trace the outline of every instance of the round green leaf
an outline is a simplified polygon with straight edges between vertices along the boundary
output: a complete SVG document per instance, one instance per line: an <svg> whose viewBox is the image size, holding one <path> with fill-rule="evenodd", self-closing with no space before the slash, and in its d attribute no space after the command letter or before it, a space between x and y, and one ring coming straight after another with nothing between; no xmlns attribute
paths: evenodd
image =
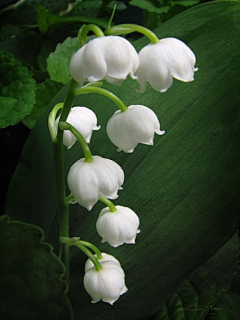
<svg viewBox="0 0 240 320"><path fill-rule="evenodd" d="M240 31L237 23L240 12L240 3L235 1L219 2L214 1L185 11L161 26L156 32L160 38L176 37L187 43L196 54L198 71L193 83L182 83L175 80L173 86L163 95L149 87L141 96L136 91L138 85L131 80L125 81L121 87L105 86L123 99L126 104L141 104L152 108L160 118L161 128L167 132L162 136L155 136L154 147L139 145L132 154L118 153L115 146L111 144L104 129L109 118L116 111L116 106L105 97L100 97L94 94L80 97L74 104L90 107L96 112L101 129L93 134L90 146L93 154L112 159L121 165L125 173L125 183L119 197L114 203L130 207L139 215L141 232L138 236L135 245L125 245L115 249L105 244L101 244L95 228L96 219L103 205L98 203L90 213L76 204L71 207L70 236L78 236L96 244L105 252L112 254L120 260L126 274L126 284L129 289L112 307L101 302L93 306L82 284L84 265L86 258L77 250L71 250L71 274L70 299L74 307L76 317L94 320L98 319L111 320L116 318L129 320L146 318L155 314L188 275L212 256L235 232L239 224L239 187L240 183L239 150L240 127L239 96L240 42L236 41ZM58 241L57 224L57 207L54 188L52 149L49 135L47 131L47 117L51 107L35 126L24 148L21 161L14 175L9 190L7 202L7 212L16 218L38 224L45 230L48 241L56 246ZM72 149L65 150L66 174L71 165L84 154L77 143ZM52 105L63 101L67 90L67 86L52 100ZM138 50L148 43L146 39L141 39L135 43Z"/></svg>
<svg viewBox="0 0 240 320"><path fill-rule="evenodd" d="M8 216L2 216L0 220L0 258L1 262L0 273L0 286L2 294L0 302L0 314L2 319L6 319L17 320L21 319L32 320L49 319L54 320L63 320L72 318L72 313L70 303L66 296L67 289L67 285L63 280L65 269L64 265L53 252L52 246L43 241L44 235L43 231L37 226L24 223L17 221L9 221Z"/></svg>
<svg viewBox="0 0 240 320"><path fill-rule="evenodd" d="M0 128L6 127L10 125L15 125L27 115L30 114L31 111L35 102L35 80L31 76L27 68L14 58L13 54L4 51L0 51L0 84L1 88L0 95L0 102L1 106L0 113Z"/></svg>
<svg viewBox="0 0 240 320"><path fill-rule="evenodd" d="M49 73L51 80L65 84L69 81L71 77L70 75L69 66L70 60L73 54L77 51L78 47L78 43L77 38L73 38L69 37L61 44L58 44L55 51L51 53L50 54L47 59L47 70Z"/></svg>

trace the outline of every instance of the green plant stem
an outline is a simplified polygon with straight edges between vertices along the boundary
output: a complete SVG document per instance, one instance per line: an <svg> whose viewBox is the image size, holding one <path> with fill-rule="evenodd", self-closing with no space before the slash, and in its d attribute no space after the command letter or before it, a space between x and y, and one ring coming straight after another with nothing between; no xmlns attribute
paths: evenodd
<svg viewBox="0 0 240 320"><path fill-rule="evenodd" d="M115 14L116 9L117 5L115 2L111 16L108 23L108 28L112 27L111 26L112 21Z"/></svg>
<svg viewBox="0 0 240 320"><path fill-rule="evenodd" d="M59 231L59 237L69 237L69 204L66 199L65 180L64 168L63 151L63 131L58 129L56 137L53 142L54 167L55 173L55 177L57 197L58 207ZM69 89L65 100L60 118L60 121L65 121L69 113L75 98L74 92L78 84L73 79L70 83ZM59 255L61 259L65 265L66 269L66 274L65 278L69 283L69 246L66 244L60 244L60 250Z"/></svg>
<svg viewBox="0 0 240 320"><path fill-rule="evenodd" d="M75 91L75 95L77 96L82 94L97 93L105 96L112 100L118 107L122 113L123 112L126 111L128 108L118 97L111 92L105 89L97 87L93 87L89 86L87 87L83 87Z"/></svg>
<svg viewBox="0 0 240 320"><path fill-rule="evenodd" d="M93 263L95 267L96 270L99 271L103 268L102 267L98 260L97 259L84 245L79 242L81 241L77 241L77 242L73 244L86 254Z"/></svg>
<svg viewBox="0 0 240 320"><path fill-rule="evenodd" d="M159 40L157 36L150 30L144 27L138 25L132 24L122 24L109 28L107 28L104 33L106 35L121 35L130 33L137 32L142 34L148 38L152 44L155 44L159 42Z"/></svg>
<svg viewBox="0 0 240 320"><path fill-rule="evenodd" d="M90 249L96 253L98 261L99 260L103 259L102 258L102 255L100 250L94 245L93 244L86 241L80 240L79 239L79 243L85 246L90 248Z"/></svg>
<svg viewBox="0 0 240 320"><path fill-rule="evenodd" d="M110 212L116 212L117 210L113 203L108 199L101 197L100 196L99 200L108 206L110 210Z"/></svg>
<svg viewBox="0 0 240 320"><path fill-rule="evenodd" d="M60 121L62 122L59 122L59 128L62 130L68 130L72 132L77 139L78 141L81 145L83 152L84 152L85 162L92 162L93 160L91 152L89 147L85 140L78 130L69 123Z"/></svg>
<svg viewBox="0 0 240 320"><path fill-rule="evenodd" d="M103 32L98 26L93 24L88 24L90 25L83 25L80 29L78 33L78 38L79 46L81 47L86 44L86 39L87 35L91 30L97 37L101 37L105 36Z"/></svg>

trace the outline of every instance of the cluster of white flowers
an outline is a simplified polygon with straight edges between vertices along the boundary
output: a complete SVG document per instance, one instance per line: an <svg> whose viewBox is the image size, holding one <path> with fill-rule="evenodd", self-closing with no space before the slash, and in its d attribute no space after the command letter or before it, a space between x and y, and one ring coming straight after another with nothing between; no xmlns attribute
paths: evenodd
<svg viewBox="0 0 240 320"><path fill-rule="evenodd" d="M70 71L73 78L81 87L85 81L94 82L105 79L108 83L120 85L128 76L139 82L141 93L145 90L147 81L157 91L164 92L171 86L174 78L186 82L193 81L196 61L194 53L180 40L173 38L162 39L157 43L147 45L138 54L132 45L124 38L117 36L103 36L92 40L77 51L73 56L70 63ZM114 161L96 155L88 162L83 158L74 163L70 169L67 179L68 185L75 202L79 203L90 211L100 198L109 199L116 199L124 181L124 173L120 166ZM132 105L124 110L116 111L107 123L107 134L112 143L118 147L118 151L132 153L139 143L153 145L154 134L162 135L166 132L161 130L159 121L155 113L149 108L142 105ZM111 256L103 253L100 262L102 268L97 270L89 258L85 267L84 285L86 290L91 296L93 304L101 300L112 304L123 294L127 291L124 272L118 260ZM115 248L125 243L134 244L136 237L139 232L139 219L135 212L129 208L118 205L113 209L109 206L103 209L100 213L96 223L97 232L102 238L102 242L106 242ZM72 108L66 121L79 131L88 144L90 141L93 130L97 130L101 127L97 125L97 118L93 111L79 106ZM76 138L71 131L64 131L63 144L69 148L74 145ZM59 121L59 117L56 121L56 127Z"/></svg>
<svg viewBox="0 0 240 320"><path fill-rule="evenodd" d="M121 84L124 79L129 75L138 81L141 87L141 93L146 89L146 83L148 80L150 84L156 91L165 92L172 84L173 78L185 82L189 82L194 80L194 72L198 70L195 67L196 59L194 54L188 46L177 38L169 38L161 39L158 43L146 45L138 54L133 46L125 39L118 36L107 36L98 38L92 40L77 51L73 56L70 63L70 71L72 76L81 86L85 80L92 82L98 81L104 79L112 84Z"/></svg>

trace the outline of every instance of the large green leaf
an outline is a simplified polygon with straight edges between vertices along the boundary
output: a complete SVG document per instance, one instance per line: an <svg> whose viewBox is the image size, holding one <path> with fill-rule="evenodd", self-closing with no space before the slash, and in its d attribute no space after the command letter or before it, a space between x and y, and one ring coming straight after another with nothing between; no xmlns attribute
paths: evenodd
<svg viewBox="0 0 240 320"><path fill-rule="evenodd" d="M0 223L0 257L1 261L0 272L0 287L2 294L0 302L0 314L2 319L21 320L19 319L34 320L46 319L57 320L64 320L73 318L70 303L66 296L67 287L67 283L62 280L65 272L65 268L62 262L53 252L52 246L43 241L44 237L44 233L38 226L32 225L17 221L9 221L9 217L5 216L1 216Z"/></svg>
<svg viewBox="0 0 240 320"><path fill-rule="evenodd" d="M0 112L0 128L6 127L10 125L15 125L27 115L30 114L31 111L35 102L35 82L27 68L14 58L13 54L4 51L0 51L0 82L1 86L0 93L0 103L1 107Z"/></svg>
<svg viewBox="0 0 240 320"><path fill-rule="evenodd" d="M152 108L157 114L161 122L161 128L167 130L163 137L156 136L154 147L139 145L132 154L117 153L116 148L109 142L104 128L115 107L107 98L94 95L85 96L77 99L75 105L86 105L94 110L102 127L100 131L94 133L90 146L93 153L113 159L121 165L125 172L124 189L115 203L128 206L138 213L141 221L141 232L138 236L136 245L125 245L115 249L100 243L100 237L96 234L95 223L102 204L97 204L90 213L77 205L71 206L71 216L70 229L71 236L79 236L95 243L104 251L115 255L121 262L126 273L126 281L129 291L112 306L102 303L91 305L90 298L83 288L82 281L85 258L79 251L72 249L71 254L71 282L70 297L74 307L76 318L96 320L100 318L105 320L120 319L143 319L156 313L187 276L212 256L235 232L239 223L239 188L240 182L239 169L239 140L240 136L239 93L240 43L236 40L239 34L240 27L237 23L240 12L240 3L235 1L219 2L214 1L188 10L162 25L156 32L160 38L171 36L176 37L187 43L196 54L199 70L196 74L194 82L186 84L176 81L166 94L160 94L149 87L144 94L135 93L138 85L131 80L127 80L119 87L104 86L110 88L128 104L142 104ZM21 160L12 180L7 197L7 212L13 217L40 225L46 233L48 241L56 247L58 239L56 214L57 210L54 187L52 151L50 139L47 130L47 112L34 127L24 148ZM65 150L66 172L74 161L83 156L79 146L75 145L71 150ZM53 99L52 104L63 101L67 86ZM142 39L135 43L138 49L147 43L147 39Z"/></svg>

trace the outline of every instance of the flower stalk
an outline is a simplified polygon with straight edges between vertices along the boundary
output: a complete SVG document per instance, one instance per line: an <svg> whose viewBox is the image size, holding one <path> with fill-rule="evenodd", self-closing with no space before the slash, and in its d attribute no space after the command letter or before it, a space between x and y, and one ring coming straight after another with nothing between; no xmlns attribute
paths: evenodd
<svg viewBox="0 0 240 320"><path fill-rule="evenodd" d="M99 200L108 206L110 210L110 212L116 212L117 210L113 203L109 200L105 198L101 197L100 196Z"/></svg>
<svg viewBox="0 0 240 320"><path fill-rule="evenodd" d="M86 44L86 40L87 34L91 31L98 37L103 37L104 35L103 31L96 25L92 24L88 24L90 25L83 25L80 29L78 33L78 37L79 47L81 47Z"/></svg>
<svg viewBox="0 0 240 320"><path fill-rule="evenodd" d="M107 97L111 100L117 105L121 112L123 112L127 110L129 108L123 103L124 102L111 92L105 89L98 87L88 86L86 86L79 89L75 90L75 94L76 96L84 94L95 93L100 94Z"/></svg>
<svg viewBox="0 0 240 320"><path fill-rule="evenodd" d="M122 24L109 28L107 28L104 33L106 35L120 35L127 34L135 32L141 33L142 34L148 38L152 44L155 44L159 42L159 40L157 36L150 30L144 27L138 25L132 24Z"/></svg>
<svg viewBox="0 0 240 320"><path fill-rule="evenodd" d="M91 251L86 248L82 243L84 241L77 241L74 245L87 255L90 260L92 261L96 270L96 271L100 271L102 268L102 267L98 260L91 252Z"/></svg>
<svg viewBox="0 0 240 320"><path fill-rule="evenodd" d="M102 267L98 260L98 259L101 260L102 259L102 255L100 251L96 246L89 242L80 240L80 237L75 237L71 238L65 237L60 237L59 239L61 244L67 244L69 247L74 246L78 247L81 251L85 253L92 262L94 265L96 270L98 271L102 269ZM86 248L87 247L89 248L96 254L97 258Z"/></svg>
<svg viewBox="0 0 240 320"><path fill-rule="evenodd" d="M83 152L84 152L85 162L92 162L93 160L91 152L89 147L85 140L78 130L77 130L69 123L61 121L60 123L59 121L59 128L62 130L68 130L72 132L77 139L78 141L81 145Z"/></svg>

